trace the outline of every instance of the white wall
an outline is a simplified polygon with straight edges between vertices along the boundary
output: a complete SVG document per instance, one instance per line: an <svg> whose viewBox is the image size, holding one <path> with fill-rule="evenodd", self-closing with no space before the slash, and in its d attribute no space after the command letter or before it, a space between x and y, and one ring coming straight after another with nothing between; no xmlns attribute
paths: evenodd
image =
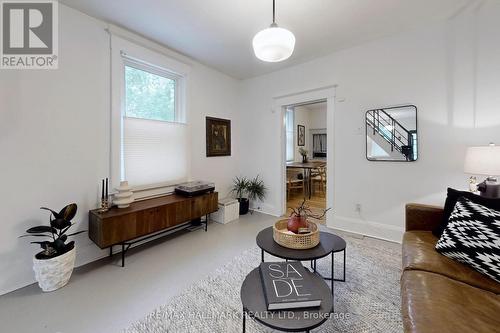
<svg viewBox="0 0 500 333"><path fill-rule="evenodd" d="M110 93L109 36L103 23L61 4L59 10L59 70L1 70L0 75L0 148L1 156L0 219L1 223L0 244L0 295L33 282L32 255L40 250L34 245L30 245L28 238L17 239L28 227L49 222L47 213L39 210L40 205L58 209L71 202L78 203L78 214L74 221L78 224L74 230L88 229L88 210L98 207L98 181L110 173L109 141ZM237 91L239 82L191 60L144 40L145 45L155 48L191 65L188 110L191 130L192 178L214 181L224 197L233 176L237 174L237 162L239 147L237 108ZM205 119L206 115L232 119L233 147L231 157L205 158ZM107 251L101 251L84 234L77 236L77 266L107 255Z"/></svg>
<svg viewBox="0 0 500 333"><path fill-rule="evenodd" d="M309 118L310 128L313 129L325 129L327 126L326 119L327 114L326 103L324 108L311 110L309 112Z"/></svg>
<svg viewBox="0 0 500 333"><path fill-rule="evenodd" d="M313 158L313 134L327 134L327 105L325 102L324 107L310 110L309 113L309 123L310 127L307 132L308 144L307 146L310 153L310 157Z"/></svg>
<svg viewBox="0 0 500 333"><path fill-rule="evenodd" d="M213 180L224 193L235 173L250 176L260 173L270 190L263 209L272 213L280 212L281 128L283 124L278 112L272 113L273 97L339 83L334 117L329 117L329 128L334 130L334 153L328 156L329 166L333 166L335 176L333 201L333 212L328 219L328 225L399 241L403 227L404 203L411 202L442 203L446 186L466 187L466 177L461 170L466 146L500 141L500 20L500 4L490 1L477 12L471 10L446 23L432 26L359 46L261 77L239 82L182 56L175 56L192 65L190 101L192 173L193 178ZM60 5L60 61L58 71L0 71L0 173L1 177L0 202L0 294L34 282L30 258L39 249L16 237L29 227L47 221L47 214L37 209L42 205L57 208L74 201L80 206L76 220L79 229L87 229L87 211L97 206L98 181L109 173L109 41L102 22ZM415 103L419 108L420 160L414 163L376 163L365 160L364 112L369 109L403 103ZM233 157L205 158L205 115L232 119ZM83 234L77 237L78 266L108 254L99 249ZM360 216L354 210L356 202L363 204Z"/></svg>
<svg viewBox="0 0 500 333"><path fill-rule="evenodd" d="M368 43L274 73L245 81L242 88L242 122L249 125L241 128L242 149L247 153L240 158L241 170L260 170L270 190L266 204L267 209L278 215L281 205L280 186L281 121L279 112L273 112L273 97L304 91L338 83L334 120L328 128L334 128L334 155L328 155L328 165L334 168L334 182L329 179L328 186L334 186L333 211L326 222L331 226L375 236L400 241L404 226L404 204L409 202L442 204L447 185L466 189L468 176L463 173L463 162L466 146L500 142L500 22L500 3L492 1L477 9L470 9L450 21ZM411 102L418 107L420 147L419 161L412 163L368 162L365 157L364 112L369 109ZM361 215L354 211L357 203L362 205ZM253 135L253 128L258 128L260 136Z"/></svg>
<svg viewBox="0 0 500 333"><path fill-rule="evenodd" d="M295 151L294 158L296 162L302 161L302 156L299 151L300 148L308 149L309 145L309 139L308 133L310 129L310 112L307 108L300 106L294 107L294 136L295 140L294 141ZM301 125L305 127L305 146L298 146L298 125ZM309 150L308 157L312 151Z"/></svg>

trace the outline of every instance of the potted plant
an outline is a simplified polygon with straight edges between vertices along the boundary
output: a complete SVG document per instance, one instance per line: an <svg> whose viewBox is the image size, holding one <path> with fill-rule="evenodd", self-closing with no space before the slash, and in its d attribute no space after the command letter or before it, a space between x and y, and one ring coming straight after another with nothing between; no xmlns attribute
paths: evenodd
<svg viewBox="0 0 500 333"><path fill-rule="evenodd" d="M299 148L299 153L300 153L302 157L302 161L303 163L307 163L308 159L307 158L308 150L302 147Z"/></svg>
<svg viewBox="0 0 500 333"><path fill-rule="evenodd" d="M231 189L231 192L235 194L239 203L239 213L240 215L244 215L248 213L249 207L249 199L243 196L246 194L249 184L249 180L245 177L235 177L233 180L233 185Z"/></svg>
<svg viewBox="0 0 500 333"><path fill-rule="evenodd" d="M306 205L306 200L304 199L300 206L296 208L291 208L292 212L288 220L287 227L288 231L292 232L296 234L301 233L301 229L307 231L308 227L307 222L308 218L313 218L318 220L322 220L326 215L327 211L331 209L330 208L323 210L323 214L314 214L308 205Z"/></svg>
<svg viewBox="0 0 500 333"><path fill-rule="evenodd" d="M86 231L79 231L74 233L66 234L73 224L71 221L75 216L77 211L77 205L73 203L66 206L58 212L45 207L40 208L51 212L50 218L50 226L44 225L36 226L26 230L27 234L19 237L45 237L49 240L37 241L32 241L31 244L39 244L43 250L35 255L33 259L33 267L36 279L40 287L44 291L52 291L61 288L68 282L73 270L75 261L76 254L73 241L66 243L68 237L76 235Z"/></svg>
<svg viewBox="0 0 500 333"><path fill-rule="evenodd" d="M253 200L257 199L261 201L263 201L266 195L267 189L262 179L259 178L259 174L257 176L248 182L247 191L249 200Z"/></svg>

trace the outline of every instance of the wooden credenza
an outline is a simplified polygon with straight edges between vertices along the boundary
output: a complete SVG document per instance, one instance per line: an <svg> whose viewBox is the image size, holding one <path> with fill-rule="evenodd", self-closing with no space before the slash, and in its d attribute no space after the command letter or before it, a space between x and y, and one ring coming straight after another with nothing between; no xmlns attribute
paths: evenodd
<svg viewBox="0 0 500 333"><path fill-rule="evenodd" d="M102 249L110 247L110 255L112 255L112 246L117 245L122 245L122 259L129 246L138 241L142 241L148 236L180 227L190 221L196 219L207 216L205 228L207 227L208 221L208 215L218 210L218 192L213 192L194 197L185 197L173 194L135 202L125 209L119 209L115 207L104 213L100 213L98 209L89 211L89 238Z"/></svg>

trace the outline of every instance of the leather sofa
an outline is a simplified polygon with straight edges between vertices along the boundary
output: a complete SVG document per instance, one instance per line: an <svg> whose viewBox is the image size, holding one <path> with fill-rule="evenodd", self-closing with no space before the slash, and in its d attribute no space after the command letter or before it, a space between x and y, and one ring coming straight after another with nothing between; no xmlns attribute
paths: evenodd
<svg viewBox="0 0 500 333"><path fill-rule="evenodd" d="M434 249L438 238L432 234L432 230L442 221L443 208L418 204L407 204L406 209L406 230L403 240L403 256L402 261L403 271L401 279L402 317L405 332L437 332L441 333L454 332L500 332L500 284L488 277L467 266L441 255Z"/></svg>

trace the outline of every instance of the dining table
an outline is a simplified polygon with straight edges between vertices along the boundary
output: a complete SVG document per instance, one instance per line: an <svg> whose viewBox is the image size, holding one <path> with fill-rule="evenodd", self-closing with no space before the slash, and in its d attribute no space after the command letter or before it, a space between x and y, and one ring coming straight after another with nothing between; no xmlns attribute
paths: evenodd
<svg viewBox="0 0 500 333"><path fill-rule="evenodd" d="M311 199L312 191L312 181L311 176L312 170L320 168L326 166L326 162L322 161L308 161L306 162L287 162L286 165L287 169L303 169L304 173L304 181L305 197Z"/></svg>

